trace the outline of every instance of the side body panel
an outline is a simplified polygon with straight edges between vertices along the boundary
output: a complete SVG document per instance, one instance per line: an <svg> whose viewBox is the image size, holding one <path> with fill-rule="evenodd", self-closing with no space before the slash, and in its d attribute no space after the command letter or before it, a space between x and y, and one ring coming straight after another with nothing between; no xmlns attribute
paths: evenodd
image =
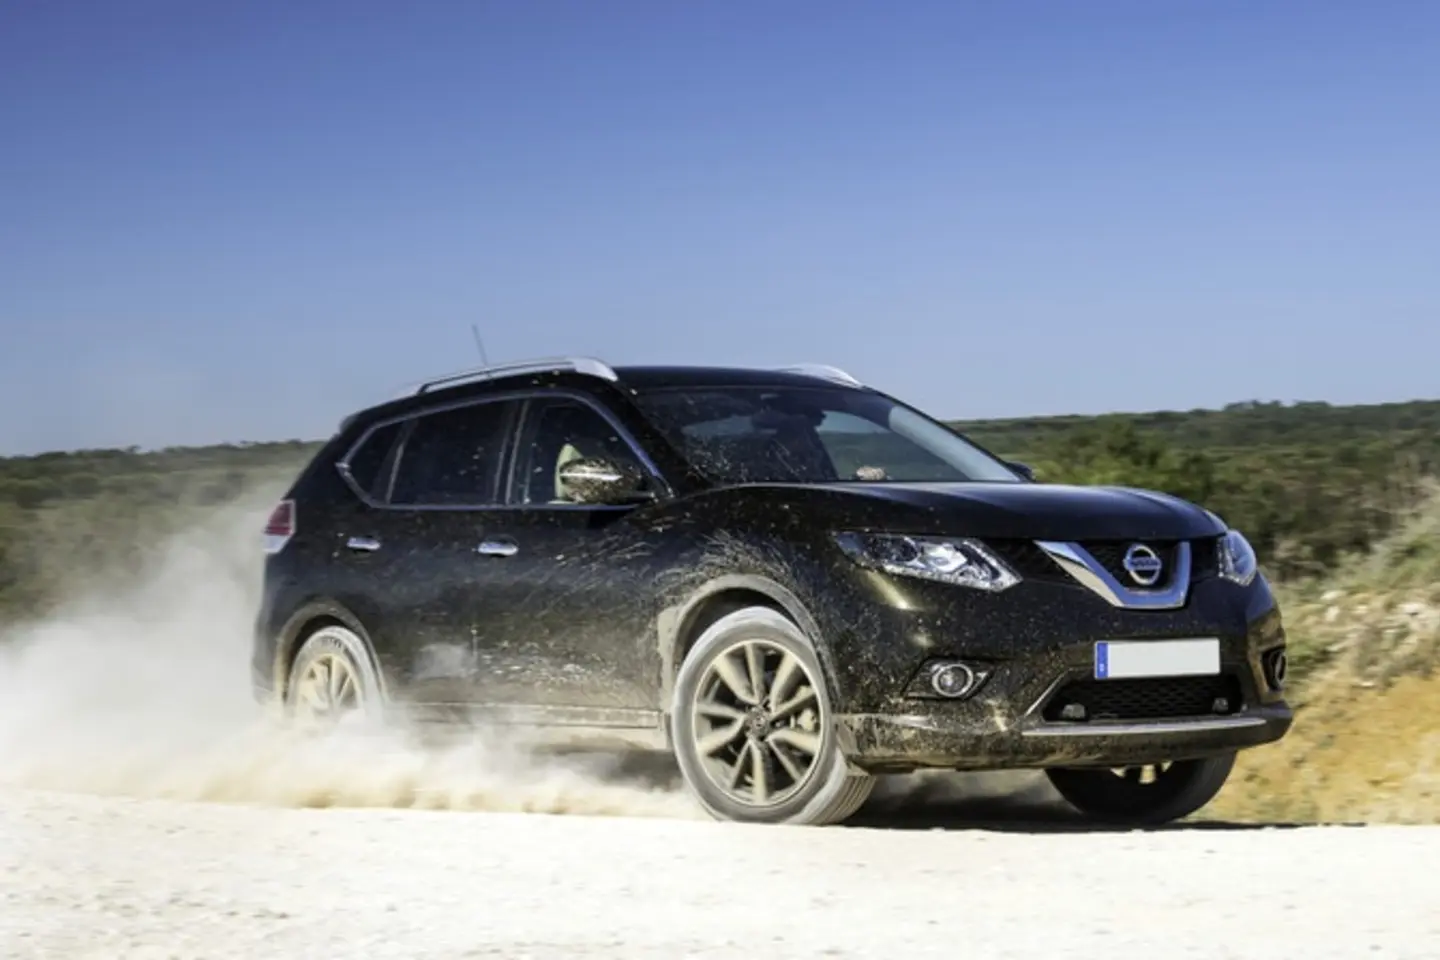
<svg viewBox="0 0 1440 960"><path fill-rule="evenodd" d="M653 709L653 652L646 649L655 585L670 551L662 550L663 536L654 534L634 511L582 510L517 511L498 516L492 531L515 550L511 556L490 560L496 569L484 595L473 594L474 616L486 620L488 640L480 656L490 669L506 673L501 700L532 705L562 706L567 705L644 710Z"/></svg>

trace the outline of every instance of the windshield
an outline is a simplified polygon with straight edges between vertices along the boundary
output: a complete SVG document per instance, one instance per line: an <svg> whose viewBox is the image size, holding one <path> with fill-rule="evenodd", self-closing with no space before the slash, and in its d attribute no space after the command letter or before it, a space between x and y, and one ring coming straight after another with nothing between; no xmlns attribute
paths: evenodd
<svg viewBox="0 0 1440 960"><path fill-rule="evenodd" d="M701 388L663 388L641 391L635 399L643 412L696 469L719 483L936 482L976 481L1022 482L1021 478L1004 464L939 423L878 394L845 388L736 386Z"/></svg>

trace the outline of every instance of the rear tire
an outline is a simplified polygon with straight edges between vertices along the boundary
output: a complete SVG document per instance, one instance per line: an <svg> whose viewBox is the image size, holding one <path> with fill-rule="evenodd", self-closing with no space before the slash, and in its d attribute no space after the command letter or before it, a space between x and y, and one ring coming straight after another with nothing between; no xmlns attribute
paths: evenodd
<svg viewBox="0 0 1440 960"><path fill-rule="evenodd" d="M381 683L365 641L351 629L337 625L325 625L307 636L296 655L286 684L285 711L287 718L308 729L329 729L340 724L373 723L383 719L384 707Z"/></svg>
<svg viewBox="0 0 1440 960"><path fill-rule="evenodd" d="M716 819L746 822L817 825L841 822L855 813L870 795L875 777L852 769L840 749L829 693L812 643L787 617L766 607L749 607L723 617L705 631L685 657L677 676L670 715L672 742L683 778L702 807Z"/></svg>
<svg viewBox="0 0 1440 960"><path fill-rule="evenodd" d="M1115 770L1062 768L1047 769L1046 773L1051 783L1064 799L1084 815L1106 823L1134 826L1155 826L1181 819L1201 809L1218 795L1234 766L1237 755L1233 752L1221 756ZM1147 782L1145 774L1155 770L1154 779Z"/></svg>

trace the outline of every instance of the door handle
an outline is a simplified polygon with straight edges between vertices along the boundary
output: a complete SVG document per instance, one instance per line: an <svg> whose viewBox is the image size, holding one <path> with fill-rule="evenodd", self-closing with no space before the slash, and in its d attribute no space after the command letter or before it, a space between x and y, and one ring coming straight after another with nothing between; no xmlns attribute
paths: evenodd
<svg viewBox="0 0 1440 960"><path fill-rule="evenodd" d="M515 555L518 551L518 546L515 542L507 540L487 540L480 543L476 550L478 554L489 556L506 557Z"/></svg>
<svg viewBox="0 0 1440 960"><path fill-rule="evenodd" d="M368 537L350 537L346 545L348 549L355 551L370 552L374 552L379 550L381 546L380 541L376 539Z"/></svg>

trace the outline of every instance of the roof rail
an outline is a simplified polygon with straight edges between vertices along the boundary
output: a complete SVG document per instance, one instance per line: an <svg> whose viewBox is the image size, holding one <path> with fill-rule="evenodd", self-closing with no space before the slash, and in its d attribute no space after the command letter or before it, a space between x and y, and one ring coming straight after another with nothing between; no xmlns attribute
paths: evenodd
<svg viewBox="0 0 1440 960"><path fill-rule="evenodd" d="M554 357L512 362L469 369L429 380L402 389L397 396L417 396L441 388L471 382L529 373L571 372L617 382L618 377L614 370L604 361L588 357Z"/></svg>
<svg viewBox="0 0 1440 960"><path fill-rule="evenodd" d="M787 372L830 380L851 386L860 387L865 386L862 382L845 371L837 367L823 364L802 363L777 368L777 372Z"/></svg>

